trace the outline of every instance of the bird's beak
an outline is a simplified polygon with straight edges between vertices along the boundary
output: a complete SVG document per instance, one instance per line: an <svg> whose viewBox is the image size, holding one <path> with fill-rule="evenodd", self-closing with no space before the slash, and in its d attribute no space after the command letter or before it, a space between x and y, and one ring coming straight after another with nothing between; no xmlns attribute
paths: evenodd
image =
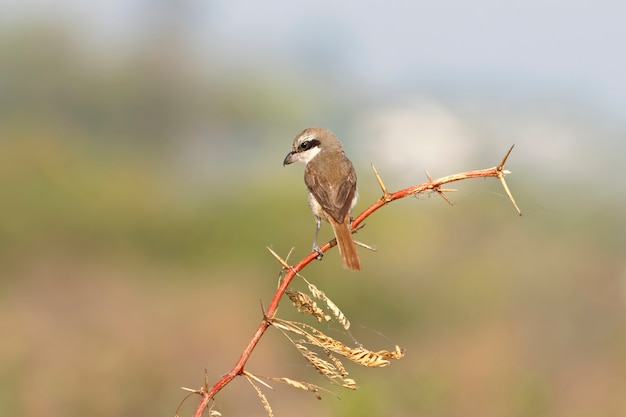
<svg viewBox="0 0 626 417"><path fill-rule="evenodd" d="M283 166L290 164L298 160L300 156L300 154L296 152L292 151L286 155L286 156L283 162Z"/></svg>

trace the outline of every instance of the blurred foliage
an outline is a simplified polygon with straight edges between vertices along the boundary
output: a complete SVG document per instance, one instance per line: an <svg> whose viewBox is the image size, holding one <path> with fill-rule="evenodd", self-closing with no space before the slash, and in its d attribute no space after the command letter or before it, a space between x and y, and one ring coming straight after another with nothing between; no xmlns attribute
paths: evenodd
<svg viewBox="0 0 626 417"><path fill-rule="evenodd" d="M323 102L324 90L284 84L285 80L245 73L207 76L150 49L108 67L96 63L61 30L46 28L5 34L0 39L1 70L0 133L0 328L4 337L0 353L0 415L172 415L183 395L178 386L200 387L206 367L213 382L233 364L261 316L258 300L270 300L280 268L264 248L270 245L283 256L295 245L292 261L308 252L313 229L299 170L278 171L292 135ZM528 183L521 171L508 180L525 216L519 219L494 180L460 185L451 208L435 196L397 202L373 215L356 238L378 247L378 253L363 252L364 273L352 274L342 270L334 251L304 272L350 316L356 338L373 349L399 344L407 349L407 358L385 370L354 370L361 391L341 393L341 402L326 395L322 403L283 388L269 400L286 414L296 406L300 415L318 415L325 406L329 415L529 416L618 415L626 413L624 299L626 231L622 197L595 189L589 199L577 187L552 189L549 183ZM251 363L260 373L320 381L285 341L267 335ZM224 415L264 414L246 384L233 384L217 397ZM379 195L370 173L361 174L361 208ZM204 137L208 153L180 161L178 151ZM206 171L182 170L203 159L209 161ZM291 87L310 95L304 104ZM211 180L193 178L200 171Z"/></svg>

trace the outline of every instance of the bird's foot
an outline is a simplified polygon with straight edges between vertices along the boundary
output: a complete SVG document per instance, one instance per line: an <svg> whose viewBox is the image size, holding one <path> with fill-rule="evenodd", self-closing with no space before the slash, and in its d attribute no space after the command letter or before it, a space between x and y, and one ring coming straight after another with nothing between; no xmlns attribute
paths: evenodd
<svg viewBox="0 0 626 417"><path fill-rule="evenodd" d="M315 246L311 249L314 251L318 254L316 258L318 260L322 260L322 259L324 255L323 251L317 246Z"/></svg>

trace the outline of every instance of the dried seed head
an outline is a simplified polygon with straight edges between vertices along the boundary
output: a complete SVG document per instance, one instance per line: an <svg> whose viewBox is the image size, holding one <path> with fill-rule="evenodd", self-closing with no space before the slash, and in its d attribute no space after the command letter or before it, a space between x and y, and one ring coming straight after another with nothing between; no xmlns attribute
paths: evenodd
<svg viewBox="0 0 626 417"><path fill-rule="evenodd" d="M314 317L320 322L323 320L330 321L331 319L329 315L325 314L323 310L317 306L317 304L307 295L303 293L298 291L294 291L291 289L287 289L285 293L289 297L293 304L300 313L311 315Z"/></svg>
<svg viewBox="0 0 626 417"><path fill-rule="evenodd" d="M313 284L307 281L308 287L313 297L325 303L327 307L332 313L335 318L347 331L350 327L350 322L336 304L329 299L324 292L320 290Z"/></svg>
<svg viewBox="0 0 626 417"><path fill-rule="evenodd" d="M252 386L255 390L267 413L268 417L274 417L273 412L268 400L259 387L255 384L254 383L252 379L248 374L244 373L244 375L248 381Z"/></svg>

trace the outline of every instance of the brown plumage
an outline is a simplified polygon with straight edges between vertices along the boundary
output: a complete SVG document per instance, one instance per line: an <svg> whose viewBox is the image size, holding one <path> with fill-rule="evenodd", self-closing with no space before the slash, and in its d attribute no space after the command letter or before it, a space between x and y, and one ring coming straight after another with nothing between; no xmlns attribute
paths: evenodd
<svg viewBox="0 0 626 417"><path fill-rule="evenodd" d="M293 143L292 150L285 158L284 165L292 163L298 160L306 163L304 179L309 192L309 203L317 221L317 226L314 244L315 249L320 220L328 221L332 226L343 262L344 267L353 270L361 270L361 265L352 236L350 221L350 212L356 203L358 195L356 186L357 180L356 173L352 164L345 155L341 144L334 134L326 129L316 127L306 129L297 136Z"/></svg>

